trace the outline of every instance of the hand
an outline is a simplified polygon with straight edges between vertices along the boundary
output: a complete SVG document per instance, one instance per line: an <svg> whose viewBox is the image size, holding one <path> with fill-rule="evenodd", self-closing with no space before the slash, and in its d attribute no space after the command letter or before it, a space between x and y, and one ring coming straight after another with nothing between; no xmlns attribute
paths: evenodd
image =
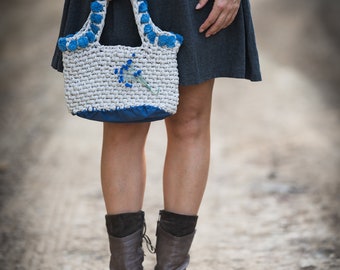
<svg viewBox="0 0 340 270"><path fill-rule="evenodd" d="M202 32L206 31L205 36L209 37L216 34L221 30L227 28L234 20L238 12L240 5L240 0L215 0L213 7L208 17L205 21L200 27L198 32ZM209 0L200 0L196 7L197 11L206 5Z"/></svg>

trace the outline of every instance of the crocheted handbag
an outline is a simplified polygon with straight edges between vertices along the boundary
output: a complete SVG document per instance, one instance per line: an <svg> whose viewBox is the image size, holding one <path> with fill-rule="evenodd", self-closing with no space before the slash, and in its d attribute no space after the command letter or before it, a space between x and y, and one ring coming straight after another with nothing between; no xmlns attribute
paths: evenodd
<svg viewBox="0 0 340 270"><path fill-rule="evenodd" d="M139 122L159 120L176 113L179 98L178 89L179 81L177 63L177 53L183 40L180 35L160 30L152 21L148 12L148 6L146 0L131 0L135 20L142 43L140 47L132 47L120 45L112 46L105 46L98 43L104 26L107 7L107 0L98 0L91 3L91 11L87 20L82 28L76 34L58 39L58 46L63 53L65 92L66 101L69 111L74 115L93 120L108 122Z"/></svg>

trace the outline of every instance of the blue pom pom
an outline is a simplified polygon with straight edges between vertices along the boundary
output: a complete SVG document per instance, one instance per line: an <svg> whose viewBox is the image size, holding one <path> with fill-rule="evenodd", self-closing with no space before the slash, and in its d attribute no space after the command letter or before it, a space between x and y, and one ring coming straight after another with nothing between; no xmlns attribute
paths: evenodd
<svg viewBox="0 0 340 270"><path fill-rule="evenodd" d="M115 68L114 70L114 74L118 74L118 68Z"/></svg>
<svg viewBox="0 0 340 270"><path fill-rule="evenodd" d="M161 47L165 46L167 44L168 36L164 35L162 35L158 37L158 45Z"/></svg>
<svg viewBox="0 0 340 270"><path fill-rule="evenodd" d="M145 24L149 22L150 18L151 17L147 14L144 14L142 15L140 20L141 24Z"/></svg>
<svg viewBox="0 0 340 270"><path fill-rule="evenodd" d="M147 34L151 32L152 30L153 32L153 29L151 25L149 24L148 24L144 26L144 34Z"/></svg>
<svg viewBox="0 0 340 270"><path fill-rule="evenodd" d="M129 88L132 88L133 85L132 84L127 82L126 84L125 82L125 86Z"/></svg>
<svg viewBox="0 0 340 270"><path fill-rule="evenodd" d="M103 18L103 16L99 14L98 14L95 13L91 14L90 18L93 23L100 24Z"/></svg>
<svg viewBox="0 0 340 270"><path fill-rule="evenodd" d="M152 31L147 34L147 38L148 38L150 43L153 44L154 44L156 37L156 33L153 31Z"/></svg>
<svg viewBox="0 0 340 270"><path fill-rule="evenodd" d="M89 30L86 34L86 36L89 42L92 43L96 40L96 37L94 33L90 31Z"/></svg>
<svg viewBox="0 0 340 270"><path fill-rule="evenodd" d="M66 38L59 38L58 43L58 48L63 52L67 50L66 44L67 42Z"/></svg>
<svg viewBox="0 0 340 270"><path fill-rule="evenodd" d="M99 1L95 1L91 3L91 10L94 12L99 12L103 11L103 5L98 2Z"/></svg>
<svg viewBox="0 0 340 270"><path fill-rule="evenodd" d="M99 30L100 30L98 26L92 23L91 23L90 27L93 33L96 34L97 34Z"/></svg>
<svg viewBox="0 0 340 270"><path fill-rule="evenodd" d="M171 48L175 47L176 41L176 36L174 35L169 36L165 35L162 35L158 37L158 45L162 47L165 46L166 46L170 48Z"/></svg>
<svg viewBox="0 0 340 270"><path fill-rule="evenodd" d="M132 57L135 57L137 55L134 53L132 53Z"/></svg>
<svg viewBox="0 0 340 270"><path fill-rule="evenodd" d="M78 48L78 44L77 40L73 40L69 42L68 47L67 45L68 50L73 51L74 51Z"/></svg>
<svg viewBox="0 0 340 270"><path fill-rule="evenodd" d="M85 36L83 36L78 39L78 43L79 47L84 48L85 48L89 45L89 41L87 37Z"/></svg>
<svg viewBox="0 0 340 270"><path fill-rule="evenodd" d="M131 65L133 61L130 59L127 60L127 65L130 66Z"/></svg>
<svg viewBox="0 0 340 270"><path fill-rule="evenodd" d="M179 34L176 34L176 38L179 43L182 44L184 39L183 40L183 36Z"/></svg>
<svg viewBox="0 0 340 270"><path fill-rule="evenodd" d="M143 1L139 6L139 8L138 12L141 13L147 12L148 8L147 3Z"/></svg>
<svg viewBox="0 0 340 270"><path fill-rule="evenodd" d="M166 46L170 48L174 48L176 44L176 36L168 36L167 39Z"/></svg>

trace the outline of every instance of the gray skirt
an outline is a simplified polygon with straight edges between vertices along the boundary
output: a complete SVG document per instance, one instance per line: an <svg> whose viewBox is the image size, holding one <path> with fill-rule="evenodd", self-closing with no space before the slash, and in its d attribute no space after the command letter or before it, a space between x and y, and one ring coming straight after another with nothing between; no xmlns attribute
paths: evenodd
<svg viewBox="0 0 340 270"><path fill-rule="evenodd" d="M178 62L180 85L195 85L210 79L221 77L242 78L257 81L261 80L260 68L250 7L249 0L242 0L240 8L234 22L228 27L212 37L207 38L197 30L208 16L211 10L214 1L210 0L202 10L194 10L198 0L148 0L149 12L154 23L163 30L179 33L185 38L178 54ZM104 45L116 45L139 46L141 42L134 20L131 4L129 0L112 0L109 5L104 30L100 42ZM59 36L64 36L77 32L87 19L91 0L65 0L64 8ZM56 47L51 66L61 72L63 71L62 56L61 52Z"/></svg>

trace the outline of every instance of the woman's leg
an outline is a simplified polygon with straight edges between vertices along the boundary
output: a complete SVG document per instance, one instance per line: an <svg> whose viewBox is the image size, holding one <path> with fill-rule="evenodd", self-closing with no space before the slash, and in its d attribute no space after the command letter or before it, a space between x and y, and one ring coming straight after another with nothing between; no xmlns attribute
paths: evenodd
<svg viewBox="0 0 340 270"><path fill-rule="evenodd" d="M143 269L142 265L144 258L144 254L142 248L142 243L144 219L144 212L141 211L143 202L146 172L145 164L144 147L150 123L128 124L122 124L104 123L101 169L102 188L107 211L106 220L107 231L109 236L110 249L111 253L110 262L110 270L138 270Z"/></svg>
<svg viewBox="0 0 340 270"><path fill-rule="evenodd" d="M111 215L116 214L141 211L142 207L144 195L146 174L144 148L146 139L150 124L148 123L119 124L115 123L104 123L103 140L101 166L101 173L102 187L107 213Z"/></svg>
<svg viewBox="0 0 340 270"><path fill-rule="evenodd" d="M208 174L210 154L210 119L212 92L214 80L210 80L198 85L185 87L180 87L180 101L177 113L166 120L166 124L168 137L168 144L164 169L163 189L164 193L164 210L160 212L160 218L158 222L157 230L156 255L157 259L156 270L186 269L190 259L189 252L195 233L195 228L197 220L197 215L206 185Z"/></svg>
<svg viewBox="0 0 340 270"><path fill-rule="evenodd" d="M180 87L180 101L177 113L166 120L166 124L168 137L168 143L164 171L163 185L165 210L174 213L188 215L197 215L206 185L208 175L210 155L210 122L212 91L215 80L210 80L201 84L192 86Z"/></svg>

